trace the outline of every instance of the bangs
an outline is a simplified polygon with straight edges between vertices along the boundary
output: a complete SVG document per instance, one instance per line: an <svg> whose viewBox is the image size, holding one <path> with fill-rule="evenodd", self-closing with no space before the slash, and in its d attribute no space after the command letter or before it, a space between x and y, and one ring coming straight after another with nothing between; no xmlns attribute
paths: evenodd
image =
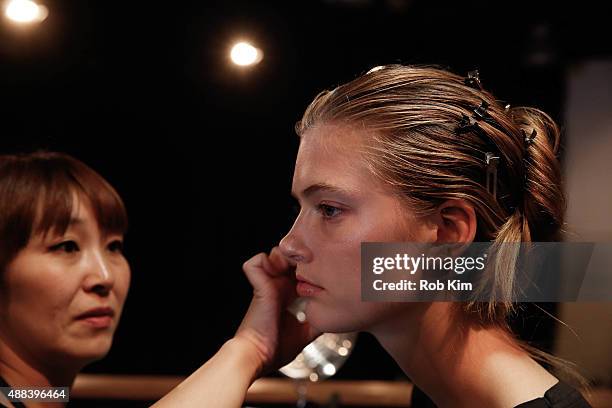
<svg viewBox="0 0 612 408"><path fill-rule="evenodd" d="M90 205L94 216L103 235L124 234L127 230L128 224L126 211L123 203L116 191L103 179L99 175L88 168L67 168L57 172L54 176L47 179L35 205L37 217L32 229L32 233L46 235L50 233L63 235L69 227L76 205Z"/></svg>
<svg viewBox="0 0 612 408"><path fill-rule="evenodd" d="M0 216L1 237L10 252L25 246L32 236L40 234L46 235L50 233L62 235L67 231L76 205L90 205L94 216L103 235L123 234L127 231L128 221L124 204L114 188L93 170L81 162L67 155L47 152L39 152L22 157L17 156L3 157L0 161L0 193L2 212Z"/></svg>

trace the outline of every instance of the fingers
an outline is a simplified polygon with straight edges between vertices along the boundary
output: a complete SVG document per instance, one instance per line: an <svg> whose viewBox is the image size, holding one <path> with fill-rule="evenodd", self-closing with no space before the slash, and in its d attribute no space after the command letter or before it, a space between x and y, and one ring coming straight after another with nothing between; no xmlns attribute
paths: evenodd
<svg viewBox="0 0 612 408"><path fill-rule="evenodd" d="M269 268L269 262L266 254L262 252L254 256L245 262L242 267L248 280L255 290L264 288L268 283L269 279L263 265L267 262Z"/></svg>
<svg viewBox="0 0 612 408"><path fill-rule="evenodd" d="M291 264L285 256L284 256L277 245L271 251L269 257L269 261L272 267L269 271L270 274L275 276L292 273L295 268L295 264Z"/></svg>
<svg viewBox="0 0 612 408"><path fill-rule="evenodd" d="M294 272L295 268L282 254L277 246L271 250L269 257L266 253L260 253L247 260L243 265L243 269L256 294L262 295L267 294L281 295L285 301L291 301L296 295L294 286L289 283L295 280Z"/></svg>
<svg viewBox="0 0 612 408"><path fill-rule="evenodd" d="M243 270L249 281L256 291L259 290L268 289L272 283L273 279L285 276L292 277L293 268L286 261L276 246L272 251L270 257L265 253L260 253L247 260L243 265Z"/></svg>
<svg viewBox="0 0 612 408"><path fill-rule="evenodd" d="M276 268L281 269L286 269L290 266L289 265L287 260L281 252L279 247L275 245L272 249L269 256L270 260L274 265Z"/></svg>

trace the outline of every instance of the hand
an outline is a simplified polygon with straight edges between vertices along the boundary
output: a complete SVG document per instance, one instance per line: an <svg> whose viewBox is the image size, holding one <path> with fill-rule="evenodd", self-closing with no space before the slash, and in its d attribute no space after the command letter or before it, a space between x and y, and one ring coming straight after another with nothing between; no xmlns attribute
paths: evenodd
<svg viewBox="0 0 612 408"><path fill-rule="evenodd" d="M305 323L298 322L294 315L287 311L287 307L297 298L296 288L295 267L281 253L278 247L274 247L269 255L262 253L256 255L244 263L243 269L254 290L252 301L246 314L235 335L236 339L246 340L253 345L253 349L260 359L261 367L260 373L279 368L293 359L304 347L322 333Z"/></svg>

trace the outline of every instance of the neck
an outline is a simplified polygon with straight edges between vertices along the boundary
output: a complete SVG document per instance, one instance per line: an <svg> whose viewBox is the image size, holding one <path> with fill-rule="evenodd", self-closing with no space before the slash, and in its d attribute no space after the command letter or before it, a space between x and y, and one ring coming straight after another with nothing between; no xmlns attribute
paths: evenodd
<svg viewBox="0 0 612 408"><path fill-rule="evenodd" d="M506 331L498 327L483 328L470 323L454 310L453 303L435 302L429 303L412 304L412 308L372 329L373 334L415 384L420 388L440 407L487 406L514 406L531 399L541 397L546 389L555 384L556 379L534 361L516 343ZM407 329L398 331L398 326Z"/></svg>
<svg viewBox="0 0 612 408"><path fill-rule="evenodd" d="M2 338L0 338L0 376L7 382L10 387L71 387L78 372L80 367L69 368L62 364L37 364L35 359L26 357L26 353L16 350L12 347ZM62 407L66 404L61 403L37 402L28 403L28 407L44 407L49 408Z"/></svg>

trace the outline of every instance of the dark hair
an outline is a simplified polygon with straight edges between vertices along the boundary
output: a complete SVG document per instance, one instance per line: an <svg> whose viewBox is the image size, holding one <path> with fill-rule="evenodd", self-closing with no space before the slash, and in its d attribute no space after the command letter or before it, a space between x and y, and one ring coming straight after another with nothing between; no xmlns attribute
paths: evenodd
<svg viewBox="0 0 612 408"><path fill-rule="evenodd" d="M68 228L76 196L85 200L91 207L102 232L106 234L118 233L122 234L126 232L128 223L126 210L122 200L114 188L97 173L82 162L66 154L51 152L37 152L21 155L0 155L0 276L19 251L27 245L32 236L52 232L63 235Z"/></svg>

